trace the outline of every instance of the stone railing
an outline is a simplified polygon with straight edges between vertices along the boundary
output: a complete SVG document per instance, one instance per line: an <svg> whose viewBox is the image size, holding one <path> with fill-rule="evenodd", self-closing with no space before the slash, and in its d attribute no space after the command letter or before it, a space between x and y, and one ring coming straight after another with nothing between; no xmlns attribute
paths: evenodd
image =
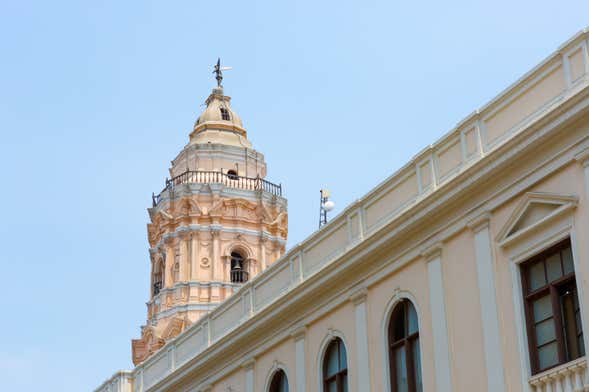
<svg viewBox="0 0 589 392"><path fill-rule="evenodd" d="M533 376L529 381L533 392L585 392L589 391L589 383L587 369L587 362L585 357L583 357Z"/></svg>
<svg viewBox="0 0 589 392"><path fill-rule="evenodd" d="M164 189L158 195L152 194L152 203L153 207L157 206L162 198L162 194L167 191L168 192L172 190L177 186L184 184L222 184L231 188L267 192L273 195L282 197L282 188L281 184L275 184L260 177L247 177L215 171L192 171L188 170L171 179L166 179L166 184Z"/></svg>
<svg viewBox="0 0 589 392"><path fill-rule="evenodd" d="M421 152L406 165L373 189L361 199L353 203L321 229L296 246L262 273L245 283L237 292L158 351L135 369L134 392L142 392L148 390L231 331L293 289L384 226L392 222L402 214L517 135L535 124L547 114L556 110L581 91L589 88L588 32L582 32L560 47L555 53L488 104L468 117L441 139ZM537 380L539 387L533 392L540 392L546 386L564 387L563 383L549 383ZM156 297L163 298L167 289L163 289Z"/></svg>
<svg viewBox="0 0 589 392"><path fill-rule="evenodd" d="M95 392L133 392L133 372L127 371L119 371L113 375L110 379L104 382L100 387L95 390Z"/></svg>

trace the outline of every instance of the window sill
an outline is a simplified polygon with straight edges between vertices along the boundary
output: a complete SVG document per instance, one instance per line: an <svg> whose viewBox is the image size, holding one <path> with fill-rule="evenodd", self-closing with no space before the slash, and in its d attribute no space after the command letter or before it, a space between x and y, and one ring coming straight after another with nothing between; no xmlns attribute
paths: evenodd
<svg viewBox="0 0 589 392"><path fill-rule="evenodd" d="M589 384L587 380L587 362L586 357L582 357L575 360L545 371L535 375L529 379L529 383L532 387L532 391L536 392L551 391L575 392L582 391L589 391Z"/></svg>

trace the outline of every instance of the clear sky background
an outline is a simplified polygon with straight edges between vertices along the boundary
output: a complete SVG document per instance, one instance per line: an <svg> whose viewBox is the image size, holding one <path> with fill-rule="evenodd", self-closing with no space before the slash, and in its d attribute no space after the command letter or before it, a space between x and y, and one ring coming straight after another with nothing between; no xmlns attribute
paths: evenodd
<svg viewBox="0 0 589 392"><path fill-rule="evenodd" d="M225 74L225 92L233 97L233 106L242 117L254 146L267 157L269 181L283 183L289 203L289 248L317 229L318 190L325 185L332 190L337 212L369 190L555 50L563 42L589 24L589 1L369 1L52 1L0 0L0 274L2 293L0 297L0 390L91 391L118 369L131 369L131 339L139 337L148 298L149 264L146 226L151 193L162 189L170 162L188 141L188 135L214 83L210 70L218 55L235 69Z"/></svg>

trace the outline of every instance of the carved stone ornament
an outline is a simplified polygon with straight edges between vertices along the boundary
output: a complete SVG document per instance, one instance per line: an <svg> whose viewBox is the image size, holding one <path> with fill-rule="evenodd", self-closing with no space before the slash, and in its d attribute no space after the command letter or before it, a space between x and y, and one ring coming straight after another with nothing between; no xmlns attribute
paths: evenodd
<svg viewBox="0 0 589 392"><path fill-rule="evenodd" d="M205 257L201 259L201 267L206 268L210 267L210 260L207 258Z"/></svg>

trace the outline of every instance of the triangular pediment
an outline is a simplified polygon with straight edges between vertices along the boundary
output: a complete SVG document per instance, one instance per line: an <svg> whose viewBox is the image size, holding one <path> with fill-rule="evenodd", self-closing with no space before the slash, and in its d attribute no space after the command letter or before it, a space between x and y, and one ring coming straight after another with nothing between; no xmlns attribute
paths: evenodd
<svg viewBox="0 0 589 392"><path fill-rule="evenodd" d="M498 243L503 244L509 242L513 238L538 227L576 206L578 202L578 197L573 195L566 195L549 193L531 192L526 193L512 213L504 226L498 236Z"/></svg>

